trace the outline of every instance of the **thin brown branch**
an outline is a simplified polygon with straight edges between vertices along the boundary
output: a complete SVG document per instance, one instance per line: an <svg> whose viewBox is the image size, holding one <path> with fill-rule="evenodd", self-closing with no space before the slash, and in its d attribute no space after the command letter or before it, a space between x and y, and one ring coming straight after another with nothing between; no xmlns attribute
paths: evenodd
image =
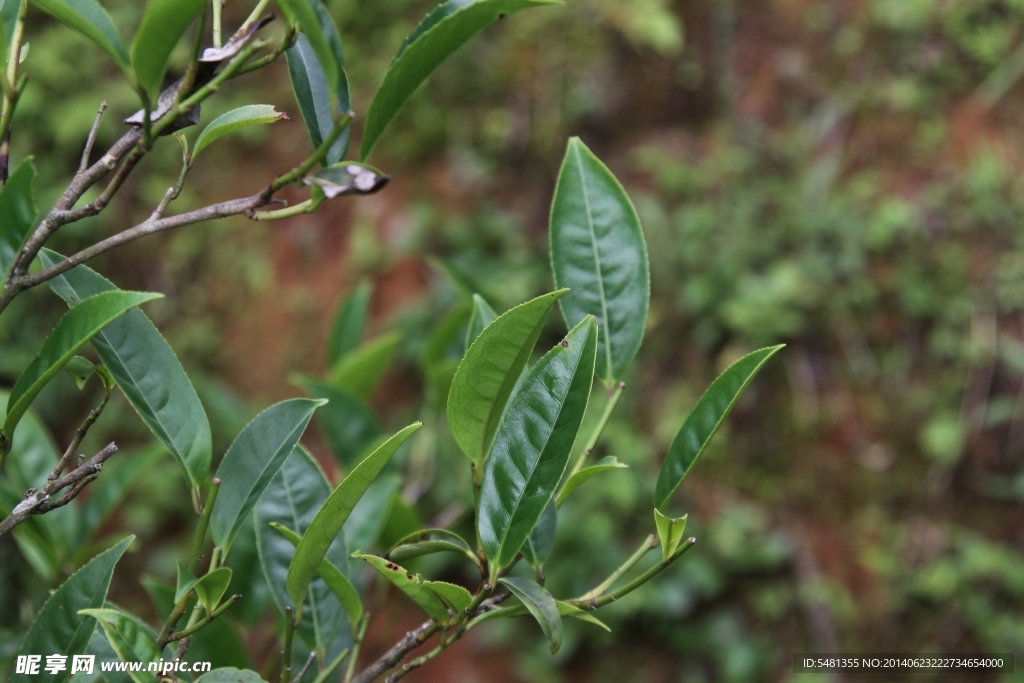
<svg viewBox="0 0 1024 683"><path fill-rule="evenodd" d="M107 104L104 100L100 106L86 142L79 167L76 176L83 174L88 168L89 162L101 122L104 114L107 108Z"/></svg>
<svg viewBox="0 0 1024 683"><path fill-rule="evenodd" d="M301 681L307 672L312 663L316 657L316 651L311 651L305 663L300 671L296 675L294 679L296 681Z"/></svg>
<svg viewBox="0 0 1024 683"><path fill-rule="evenodd" d="M67 213L89 189L105 175L114 169L117 165L137 144L141 138L141 129L134 128L123 136L94 164L75 176L64 193L22 247L14 263L0 302L0 312L21 289L16 287L15 281L26 273L32 261L49 238L60 227L69 222Z"/></svg>
<svg viewBox="0 0 1024 683"><path fill-rule="evenodd" d="M370 683L391 669L399 665L406 655L423 645L432 636L440 630L440 625L431 620L422 624L416 629L409 632L381 657L370 665L351 681L354 683ZM503 593L486 599L475 609L466 615L456 632L437 648L421 658L423 661L413 666L413 661L403 667L403 671L406 672L421 665L436 656L448 646L462 637L473 617L492 610L509 597L510 593Z"/></svg>
<svg viewBox="0 0 1024 683"><path fill-rule="evenodd" d="M183 163L179 176L175 184L166 191L164 196L149 218L150 222L155 221L161 218L171 202L177 199L181 192L189 169L188 159L186 158Z"/></svg>
<svg viewBox="0 0 1024 683"><path fill-rule="evenodd" d="M222 202L181 214L145 222L116 234L93 245L44 270L17 280L22 290L30 288L49 280L105 252L139 238L166 230L220 218L243 214L269 204L271 199L263 191L255 195Z"/></svg>
<svg viewBox="0 0 1024 683"><path fill-rule="evenodd" d="M100 195L93 201L79 208L55 214L62 225L76 222L84 218L97 215L108 205L110 201L123 184L127 177L146 153L140 146L134 148L121 164L114 176Z"/></svg>
<svg viewBox="0 0 1024 683"><path fill-rule="evenodd" d="M353 679L352 683L370 683L389 670L397 666L406 655L423 645L440 627L432 620L424 623L416 629L408 633L380 658L369 666Z"/></svg>
<svg viewBox="0 0 1024 683"><path fill-rule="evenodd" d="M58 479L69 462L81 444L91 427L102 413L110 398L111 394L111 388L104 387L104 396L99 405L92 410L77 430L74 438L60 459L57 465L48 477L48 482L52 482Z"/></svg>
<svg viewBox="0 0 1024 683"><path fill-rule="evenodd" d="M79 494L89 482L93 480L100 471L103 465L117 450L116 444L111 443L90 459L66 475L48 483L40 489L28 491L22 502L18 504L7 518L0 522L0 536L34 515L42 514L66 504ZM68 486L72 488L54 502L49 502L52 496Z"/></svg>

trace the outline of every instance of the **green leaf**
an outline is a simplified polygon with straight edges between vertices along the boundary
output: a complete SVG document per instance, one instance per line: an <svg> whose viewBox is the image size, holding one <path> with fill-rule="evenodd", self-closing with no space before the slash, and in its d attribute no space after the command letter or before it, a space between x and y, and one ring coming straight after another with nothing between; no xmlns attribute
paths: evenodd
<svg viewBox="0 0 1024 683"><path fill-rule="evenodd" d="M663 555L663 560L668 560L676 554L684 535L686 523L688 515L685 515L681 518L676 519L670 518L664 515L655 507L654 513L656 524L657 532Z"/></svg>
<svg viewBox="0 0 1024 683"><path fill-rule="evenodd" d="M115 565L135 537L131 536L94 558L64 582L48 599L36 616L19 650L19 654L61 654L69 657L87 652L95 627L92 619L80 614L80 610L103 607ZM38 675L12 674L8 683L61 683L69 678L69 667L64 671L49 675L43 669Z"/></svg>
<svg viewBox="0 0 1024 683"><path fill-rule="evenodd" d="M397 472L380 475L370 486L350 514L343 528L347 544L350 549L367 551L378 541L386 525L402 482L402 477Z"/></svg>
<svg viewBox="0 0 1024 683"><path fill-rule="evenodd" d="M746 387L767 361L785 345L779 345L754 351L737 361L728 368L712 383L686 419L670 446L656 483L654 499L656 508L664 509L699 457L704 451Z"/></svg>
<svg viewBox="0 0 1024 683"><path fill-rule="evenodd" d="M338 67L338 83L336 88L329 87L328 77L309 38L301 33L296 42L285 54L294 92L314 147L318 148L333 129L334 123L332 99L336 98L339 112L344 113L351 109L351 98L348 80L345 73L342 43L332 19L320 0L310 0L313 9L319 19L323 35ZM345 129L328 152L323 164L328 165L341 161L347 151L351 130Z"/></svg>
<svg viewBox="0 0 1024 683"><path fill-rule="evenodd" d="M548 640L551 654L556 654L561 645L562 635L562 629L561 618L557 604L550 594L542 587L533 581L522 577L507 577L497 580L508 588L512 594L518 598L537 621Z"/></svg>
<svg viewBox="0 0 1024 683"><path fill-rule="evenodd" d="M433 71L452 54L477 34L504 16L529 7L558 4L555 0L449 0L428 14L413 34L404 42L386 74L380 87L375 95L368 112L363 136L361 159L366 160L385 130L411 96Z"/></svg>
<svg viewBox="0 0 1024 683"><path fill-rule="evenodd" d="M571 494L581 485L596 475L611 470L628 468L628 466L619 462L615 456L606 456L596 463L577 472L568 479L556 498L556 504L559 508Z"/></svg>
<svg viewBox="0 0 1024 683"><path fill-rule="evenodd" d="M154 100L160 91L169 59L176 45L201 11L207 5L207 0L149 0L133 42L131 50L131 62L142 89Z"/></svg>
<svg viewBox="0 0 1024 683"><path fill-rule="evenodd" d="M230 547L250 512L297 444L317 408L324 405L325 401L310 399L290 399L274 405L257 415L242 431L227 450L217 470L221 483L210 521L211 534L215 545L222 548L224 555L228 554Z"/></svg>
<svg viewBox="0 0 1024 683"><path fill-rule="evenodd" d="M115 609L102 608L81 609L79 613L93 618L100 624L108 641L122 662L156 662L161 660L161 654L156 642L148 628L135 617ZM144 669L139 671L128 671L134 683L157 683L157 675Z"/></svg>
<svg viewBox="0 0 1024 683"><path fill-rule="evenodd" d="M535 571L540 572L549 558L554 545L557 526L557 509L553 500L546 505L543 513L522 547L523 558Z"/></svg>
<svg viewBox="0 0 1024 683"><path fill-rule="evenodd" d="M444 622L450 618L447 605L436 592L429 587L430 582L426 581L418 574L413 574L393 562L377 556L365 554L358 551L352 553L351 557L364 560L415 602L433 621Z"/></svg>
<svg viewBox="0 0 1024 683"><path fill-rule="evenodd" d="M363 336L366 325L370 300L373 292L373 284L365 278L344 298L338 308L333 321L327 342L327 364L332 367L344 356L358 347Z"/></svg>
<svg viewBox="0 0 1024 683"><path fill-rule="evenodd" d="M167 449L180 465L197 507L200 488L208 476L212 454L212 445L209 421L194 388L172 349L145 313L136 309L113 321L92 339L92 346L128 401L153 434ZM71 306L100 292L118 291L112 282L83 265L79 265L50 281L51 288ZM65 259L61 254L45 249L40 252L41 263L48 268Z"/></svg>
<svg viewBox="0 0 1024 683"><path fill-rule="evenodd" d="M0 190L0 280L8 273L21 247L35 223L38 215L34 192L34 184L36 172L31 158L26 158L17 167Z"/></svg>
<svg viewBox="0 0 1024 683"><path fill-rule="evenodd" d="M327 199L349 195L367 195L375 193L383 188L391 180L391 176L370 165L349 161L344 161L326 167L303 178L303 183L321 191Z"/></svg>
<svg viewBox="0 0 1024 683"><path fill-rule="evenodd" d="M599 333L597 375L607 384L621 380L641 345L649 307L650 283L647 250L638 216L624 189L603 163L577 138L571 138L557 183L551 211L550 251L555 283L559 287L569 287L572 291L559 302L568 325L575 325L588 314L597 317Z"/></svg>
<svg viewBox="0 0 1024 683"><path fill-rule="evenodd" d="M327 35L333 30L336 35L336 30L328 13L315 11L314 6L321 0L278 0L278 3L286 13L292 15L305 36L322 71L325 84L341 84L342 65L340 61L340 55L333 49ZM331 97L330 112L345 113L339 109L342 103ZM340 47L340 38L336 45ZM347 93L347 81L345 90Z"/></svg>
<svg viewBox="0 0 1024 683"><path fill-rule="evenodd" d="M548 314L554 303L568 291L560 290L542 296L513 308L494 320L470 346L457 370L448 396L447 413L452 434L456 442L477 468L481 467L488 454L508 399L530 357Z"/></svg>
<svg viewBox="0 0 1024 683"><path fill-rule="evenodd" d="M400 431L356 466L333 492L317 513L303 537L290 564L287 577L288 594L295 604L299 603L325 554L361 497L398 449L410 435L421 427L422 423L416 422Z"/></svg>
<svg viewBox="0 0 1024 683"><path fill-rule="evenodd" d="M32 4L50 14L63 24L79 33L99 47L126 73L130 73L130 61L127 49L117 29L107 13L96 0L31 0Z"/></svg>
<svg viewBox="0 0 1024 683"><path fill-rule="evenodd" d="M559 616L573 618L593 624L608 632L612 632L610 628L590 613L566 602L556 601ZM516 605L486 612L476 617L470 623L468 628L472 628L485 621L496 619L523 616L530 614L529 610L523 605Z"/></svg>
<svg viewBox="0 0 1024 683"><path fill-rule="evenodd" d="M400 562L408 559L441 552L455 552L465 556L479 566L479 560L475 553L466 541L458 535L450 531L442 529L425 529L405 536L392 546L385 554L385 558Z"/></svg>
<svg viewBox="0 0 1024 683"><path fill-rule="evenodd" d="M358 592L346 576L332 563L325 557L317 567L317 574L327 585L346 611L351 626L354 631L363 615L363 607ZM297 547L301 540L301 536L290 529L276 522L271 522L270 526L280 533L291 543L293 547Z"/></svg>
<svg viewBox="0 0 1024 683"><path fill-rule="evenodd" d="M466 346L468 349L486 327L498 317L496 313L481 295L473 293L472 298L473 306L467 329L466 340Z"/></svg>
<svg viewBox="0 0 1024 683"><path fill-rule="evenodd" d="M65 364L64 369L74 380L79 390L83 389L86 383L96 369L95 365L82 356L74 356Z"/></svg>
<svg viewBox="0 0 1024 683"><path fill-rule="evenodd" d="M299 539L305 533L318 511L331 494L331 487L318 464L305 449L297 446L258 502L253 515L259 561L274 600L281 612L288 606L297 606L287 594L286 579L289 565L295 553L295 546L277 528L287 529ZM310 648L325 653L344 626L345 615L343 605L323 578L319 576L312 580L301 605L301 619L297 631L300 640ZM329 549L324 559L346 574L349 561L345 539L341 533Z"/></svg>
<svg viewBox="0 0 1024 683"><path fill-rule="evenodd" d="M363 403L347 392L337 389L311 379L299 376L294 379L295 383L311 396L329 401L318 413L317 420L329 448L342 465L349 468L363 450L383 433L375 418Z"/></svg>
<svg viewBox="0 0 1024 683"><path fill-rule="evenodd" d="M177 565L177 583L174 598L175 604L185 598L189 593L194 591L199 601L208 612L212 612L217 607L231 582L232 570L227 567L222 567L197 578L179 561Z"/></svg>
<svg viewBox="0 0 1024 683"><path fill-rule="evenodd" d="M344 356L331 368L328 381L333 387L347 391L360 398L367 399L373 394L389 367L401 340L401 335L397 333L388 333L368 342Z"/></svg>
<svg viewBox="0 0 1024 683"><path fill-rule="evenodd" d="M91 640L88 654L95 656L94 673L96 678L85 677L80 674L74 678L75 683L98 683L102 681L109 683L134 683L131 677L127 672L108 671L102 677L98 675L102 670L102 666L107 663L120 662L120 658L110 645L108 640L101 630L95 631Z"/></svg>
<svg viewBox="0 0 1024 683"><path fill-rule="evenodd" d="M147 474L166 453L164 448L157 446L134 452L122 452L118 457L106 463L101 476L89 486L89 496L85 501L78 516L80 520L80 538L83 543L91 538L101 526L124 500L140 479Z"/></svg>
<svg viewBox="0 0 1024 683"><path fill-rule="evenodd" d="M235 668L226 667L213 670L196 679L196 683L266 683L257 672L249 670L242 670Z"/></svg>
<svg viewBox="0 0 1024 683"><path fill-rule="evenodd" d="M468 590L461 586L441 581L427 581L423 584L441 598L444 603L456 614L465 613L466 609L471 605L473 598L472 594Z"/></svg>
<svg viewBox="0 0 1024 683"><path fill-rule="evenodd" d="M1 434L9 444L15 428L25 411L49 380L87 343L107 325L133 307L163 296L155 293L115 291L93 295L71 308L50 332L39 351L18 379L10 393L8 409ZM0 454L5 451L0 442Z"/></svg>
<svg viewBox="0 0 1024 683"><path fill-rule="evenodd" d="M493 447L485 465L479 505L478 530L493 573L511 563L524 544L551 500L568 462L570 452L588 403L593 381L597 332L593 319L588 317L575 328L531 369L509 405L495 436Z"/></svg>
<svg viewBox="0 0 1024 683"><path fill-rule="evenodd" d="M194 589L199 601L209 613L215 610L219 605L231 582L232 570L227 567L220 567L212 572L208 572L196 582Z"/></svg>
<svg viewBox="0 0 1024 683"><path fill-rule="evenodd" d="M251 126L273 123L282 120L288 120L287 114L276 111L273 105L262 105L254 104L240 107L219 116L206 127L197 139L191 156L190 165L201 152L205 148L222 137L243 128Z"/></svg>

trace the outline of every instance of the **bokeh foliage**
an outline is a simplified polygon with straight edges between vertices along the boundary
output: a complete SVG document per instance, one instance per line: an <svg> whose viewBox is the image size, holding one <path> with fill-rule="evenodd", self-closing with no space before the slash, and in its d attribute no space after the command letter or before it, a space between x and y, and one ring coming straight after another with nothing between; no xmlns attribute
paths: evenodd
<svg viewBox="0 0 1024 683"><path fill-rule="evenodd" d="M516 16L456 54L400 116L374 162L397 177L375 200L274 228L240 222L194 228L139 244L104 259L102 271L169 294L153 311L194 377L212 420L217 455L263 397L290 396L289 371L322 372L323 343L333 306L365 276L375 281L373 332L398 329L404 341L377 396L406 401L389 430L421 415L426 423L403 463L419 480L396 496L381 544L412 526L408 504L417 499L429 515L446 513L459 486L438 473L462 471L462 455L443 427L443 405L430 397L431 364L461 356L457 334L448 348L431 348L430 332L444 315L459 323L460 294L422 258L437 254L473 280L497 311L551 289L545 256L546 214L565 136L577 133L609 163L637 204L651 257L652 300L647 338L603 447L640 477L597 477L564 508L560 553L579 557L585 537L626 554L635 535L649 532L647 513L624 526L613 525L649 495L661 459L680 421L718 371L748 349L782 340L790 345L778 366L765 371L681 494L693 509L688 528L701 542L662 582L637 594L644 610L608 615L616 639L567 625L566 641L553 666L541 640L517 662L524 680L785 680L791 652L839 646L846 651L1017 651L1024 640L1024 550L1017 520L1024 491L1024 317L1024 205L1020 186L1024 3L1014 0L893 0L741 3L733 0L570 0L564 9ZM101 54L37 16L32 83L19 108L14 146L37 149L43 207L69 173L100 98L127 116L135 98ZM329 2L345 43L354 101L365 103L395 51L430 1ZM139 574L164 566L184 537L188 511L158 482L163 465L140 482L117 522L167 549L129 562ZM61 306L41 291L22 297L0 327L4 348L34 349ZM219 170L246 164L236 183L258 187L261 158L243 137L204 159ZM597 556L545 568L551 585L570 593L611 569ZM27 575L19 559L0 599L11 616L24 595L40 596L47 586ZM143 429L124 406L113 405L93 437L143 438ZM68 379L49 388L42 418L60 431L56 400L86 404ZM173 148L147 163L166 165L165 181L131 186L139 198L158 199L176 171ZM296 157L305 143L299 123L261 154ZM112 215L79 229L97 232L142 210L128 198ZM493 646L505 648L533 626L516 623L492 629ZM119 26L138 23L136 2L105 2ZM288 98L287 81L252 83L281 109ZM0 357L4 380L12 380L28 358ZM234 299L268 316L262 325L235 311ZM235 189L207 185L211 198ZM244 339L273 330L259 345Z"/></svg>

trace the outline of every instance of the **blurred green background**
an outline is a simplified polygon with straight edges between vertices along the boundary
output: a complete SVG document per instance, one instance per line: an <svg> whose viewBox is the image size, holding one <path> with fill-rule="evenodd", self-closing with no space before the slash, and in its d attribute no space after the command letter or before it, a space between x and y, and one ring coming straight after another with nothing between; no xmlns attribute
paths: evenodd
<svg viewBox="0 0 1024 683"><path fill-rule="evenodd" d="M749 349L780 341L789 345L756 380L676 500L699 544L657 581L607 610L612 636L570 623L565 647L552 659L532 622L489 624L410 681L840 681L789 672L792 652L1024 652L1024 187L1019 177L1024 160L1024 3L1020 0L567 0L565 7L518 13L485 32L441 67L400 116L371 161L395 178L380 195L334 201L315 214L268 225L238 219L196 226L139 241L90 264L124 287L164 292L167 298L147 308L195 379L212 421L218 455L254 411L298 392L289 376L325 372L323 343L336 305L364 277L373 283L371 336L395 329L403 335L395 360L369 405L387 432L420 415L429 424L405 458L411 481L394 496L380 545L420 520L463 520L468 467L447 433L432 381L461 351L436 331L438 320L460 325L459 292L428 257L441 259L473 282L499 311L553 288L547 258L547 212L567 136L579 135L620 177L641 213L651 258L652 300L647 335L600 453L617 455L631 469L594 479L564 509L547 584L556 595L583 592L620 562L653 527L649 502L660 459L689 409L719 371ZM99 143L114 141L136 102L114 67L84 41L35 12L30 17L29 85L15 119L14 160L35 154L41 206L48 207L71 175L99 100L111 104ZM129 556L115 579L115 599L154 615L134 576L169 577L191 532L188 498L167 458L140 480L105 532L139 533L147 552ZM254 192L309 150L298 119L221 141L196 167L175 210ZM342 34L356 114L362 114L398 45L434 3L429 0L328 1ZM134 173L111 210L60 233L55 246L64 252L144 219L177 174L180 150L167 140ZM21 297L0 321L0 383L10 386L64 306L42 287ZM3 657L15 651L22 622L57 578L40 575L7 538L0 539ZM203 121L242 103L271 103L297 117L284 65L234 81L203 113ZM39 412L62 443L96 399L64 376L46 389ZM145 429L123 400L117 400L90 434L90 443L145 444ZM415 622L415 612L380 594L381 615L371 631L378 651ZM138 22L141 2L105 1L126 36ZM243 645L255 666L264 666L272 632L260 626ZM1024 680L1024 675L952 675L916 676L921 681ZM268 603L256 584L240 621L254 623ZM228 26L243 19L252 3L227 0ZM329 467L326 438L314 430L306 442ZM458 567L432 564L427 569L459 580ZM554 315L542 349L565 329Z"/></svg>

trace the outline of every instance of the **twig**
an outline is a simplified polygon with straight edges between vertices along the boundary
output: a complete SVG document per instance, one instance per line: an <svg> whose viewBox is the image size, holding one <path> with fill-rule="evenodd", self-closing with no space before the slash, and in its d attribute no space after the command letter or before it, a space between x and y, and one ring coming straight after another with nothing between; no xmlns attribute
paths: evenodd
<svg viewBox="0 0 1024 683"><path fill-rule="evenodd" d="M308 670L310 666L316 657L316 652L315 651L311 651L304 665L295 677L294 681L301 681L304 676Z"/></svg>
<svg viewBox="0 0 1024 683"><path fill-rule="evenodd" d="M383 674L398 665L407 654L423 645L429 638L440 630L440 624L430 620L422 624L416 629L409 632L380 658L370 665L351 681L351 683L370 683ZM507 593L482 599L491 588L486 585L462 618L460 626L453 636L444 641L449 645L463 635L468 628L473 617L491 611L511 595Z"/></svg>
<svg viewBox="0 0 1024 683"><path fill-rule="evenodd" d="M190 573L195 574L202 556L202 552L210 519L221 481L215 477L212 481L211 489L199 519L194 537L188 569ZM174 631L187 606L189 593L180 599L174 606L157 639L158 648L161 652L163 648L172 639Z"/></svg>
<svg viewBox="0 0 1024 683"><path fill-rule="evenodd" d="M134 128L123 136L95 163L85 171L76 175L51 211L35 230L18 253L0 299L0 313L21 289L15 286L17 278L25 275L31 263L47 240L56 230L67 222L67 213L82 196L87 191L106 174L114 169L117 165L138 143L142 134L140 129Z"/></svg>
<svg viewBox="0 0 1024 683"><path fill-rule="evenodd" d="M612 586L641 559L651 550L658 547L659 543L655 535L651 534L645 540L634 554L621 565L604 581L599 585L579 598L579 600L588 600L599 597L602 595Z"/></svg>
<svg viewBox="0 0 1024 683"><path fill-rule="evenodd" d="M271 203L275 192L291 182L300 178L325 156L330 147L348 124L351 118L350 114L343 117L317 150L301 164L291 171L278 177L264 190L252 196L230 200L173 216L145 222L116 234L89 247L46 269L8 281L8 286L14 285L19 292L36 286L53 278L88 260L119 246L144 236L170 229L214 219L243 214L251 217L255 210ZM5 307L4 297L8 296L6 289L0 300L0 312Z"/></svg>
<svg viewBox="0 0 1024 683"><path fill-rule="evenodd" d="M107 108L107 104L105 101L101 103L87 139L79 167L77 171L76 175L81 175L87 170L89 161L103 116Z"/></svg>
<svg viewBox="0 0 1024 683"><path fill-rule="evenodd" d="M237 75L240 76L265 67L275 61L286 51L293 46L297 39L298 33L296 27L289 27L283 38L271 53L249 63L243 66L238 70Z"/></svg>
<svg viewBox="0 0 1024 683"><path fill-rule="evenodd" d="M344 683L351 683L357 664L362 644L363 644L368 626L370 617L369 613L365 613L358 627L355 640L353 646L349 663L344 679ZM302 680L300 675L299 680Z"/></svg>
<svg viewBox="0 0 1024 683"><path fill-rule="evenodd" d="M585 596L565 601L574 606L589 610L594 610L604 606L626 595L647 582L670 565L696 543L695 537L691 537L680 546L676 553L667 559L663 559L651 567L638 577L610 593L597 597L589 598Z"/></svg>
<svg viewBox="0 0 1024 683"><path fill-rule="evenodd" d="M214 611L198 622L182 631L174 633L169 637L168 642L174 642L186 639L210 623L222 614L243 596L239 594L234 594L231 599L225 602Z"/></svg>
<svg viewBox="0 0 1024 683"><path fill-rule="evenodd" d="M84 218L97 215L108 205L110 201L123 184L127 177L146 153L141 146L137 146L124 160L114 176L103 191L94 201L79 208L58 214L62 224L74 223Z"/></svg>
<svg viewBox="0 0 1024 683"><path fill-rule="evenodd" d="M416 629L407 633L404 637L375 662L369 666L353 679L352 683L370 683L387 671L399 664L408 653L418 648L432 636L439 629L439 625L431 620L424 623Z"/></svg>
<svg viewBox="0 0 1024 683"><path fill-rule="evenodd" d="M78 448L81 444L91 427L96 421L102 413L110 398L112 387L104 386L104 396L99 405L92 410L77 430L74 438L60 459L57 465L48 477L48 482L52 482L58 479Z"/></svg>
<svg viewBox="0 0 1024 683"><path fill-rule="evenodd" d="M169 205L172 201L176 200L182 191L186 176L189 170L187 159L182 167L175 185L169 188L160 202L149 218L149 222L155 221L161 218Z"/></svg>
<svg viewBox="0 0 1024 683"><path fill-rule="evenodd" d="M617 405L625 387L625 382L619 382L613 392L609 397L604 410L598 423L584 447L583 451L578 457L574 465L565 479L566 481L579 471L583 466L590 455L595 448L611 416Z"/></svg>
<svg viewBox="0 0 1024 683"><path fill-rule="evenodd" d="M100 471L103 465L117 450L115 443L110 443L92 458L66 475L49 482L40 489L28 492L24 499L14 509L9 516L0 523L0 536L34 515L42 514L66 504L75 498ZM72 488L54 503L47 502L53 495L67 487Z"/></svg>
<svg viewBox="0 0 1024 683"><path fill-rule="evenodd" d="M52 278L100 254L143 236L169 229L213 219L242 214L254 218L255 210L274 202L273 195L286 185L299 179L324 158L333 144L350 123L352 116L350 112L340 118L331 132L312 155L291 171L280 176L261 192L253 196L226 201L172 217L150 220L103 240L40 272L29 276L28 268L44 244L61 226L101 212L146 150L143 130L137 127L121 138L96 164L76 175L62 197L21 248L0 293L0 314L18 294ZM187 99L174 107L158 120L150 134L155 137L217 90L222 83L236 75L257 46L251 45L243 50L224 70ZM117 174L97 200L77 210L71 209L81 196L105 174L114 168L125 155L130 155L122 164Z"/></svg>

